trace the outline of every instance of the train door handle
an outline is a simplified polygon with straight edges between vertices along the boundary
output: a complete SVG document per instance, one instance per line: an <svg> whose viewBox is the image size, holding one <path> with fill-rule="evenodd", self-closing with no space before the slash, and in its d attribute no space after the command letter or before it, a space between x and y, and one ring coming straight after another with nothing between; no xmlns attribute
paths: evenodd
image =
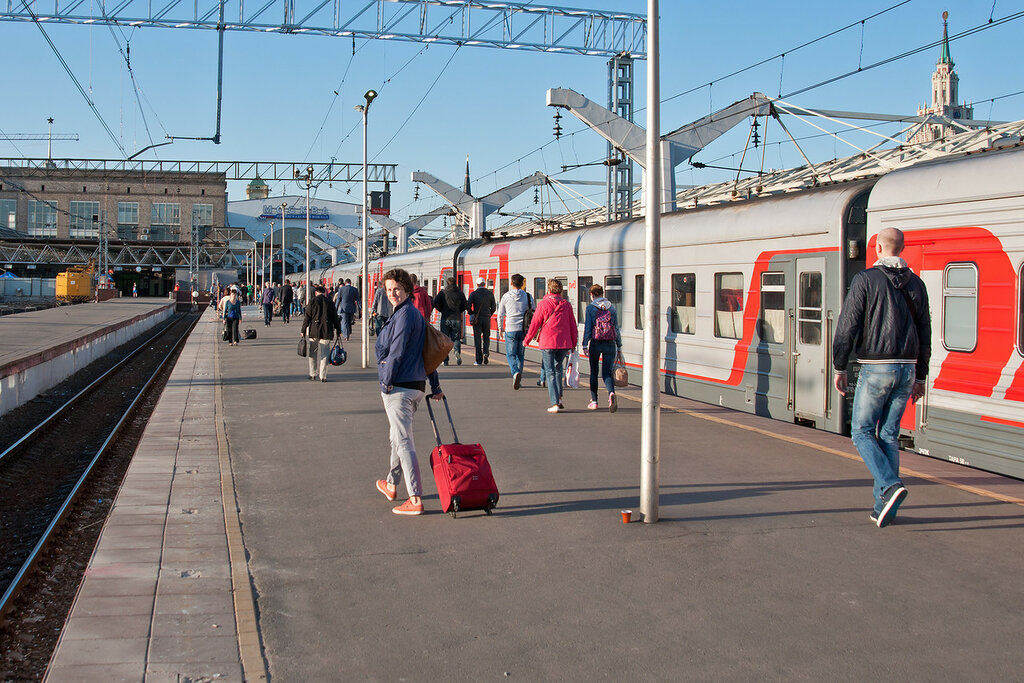
<svg viewBox="0 0 1024 683"><path fill-rule="evenodd" d="M792 351L794 352L791 352L791 356L795 358L800 356L800 352L796 351Z"/></svg>

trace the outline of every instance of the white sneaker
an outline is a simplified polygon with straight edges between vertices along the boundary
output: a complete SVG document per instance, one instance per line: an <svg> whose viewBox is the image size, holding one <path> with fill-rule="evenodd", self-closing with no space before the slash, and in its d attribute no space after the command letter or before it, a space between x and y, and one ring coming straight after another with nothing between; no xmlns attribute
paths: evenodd
<svg viewBox="0 0 1024 683"><path fill-rule="evenodd" d="M561 408L557 405L552 405L552 406L547 409L546 409L548 413L552 413L553 414L557 413L561 411Z"/></svg>

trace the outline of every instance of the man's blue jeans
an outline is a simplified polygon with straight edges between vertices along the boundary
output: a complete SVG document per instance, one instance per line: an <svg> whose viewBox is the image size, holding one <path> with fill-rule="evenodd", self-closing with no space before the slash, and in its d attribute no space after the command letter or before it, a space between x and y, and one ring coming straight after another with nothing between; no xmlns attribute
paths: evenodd
<svg viewBox="0 0 1024 683"><path fill-rule="evenodd" d="M899 449L898 442L901 420L911 393L915 377L915 365L911 363L903 364L893 363L889 364L862 364L856 386L851 423L852 440L874 479L874 510L877 515L883 508L883 493L891 487L901 483L899 475Z"/></svg>
<svg viewBox="0 0 1024 683"><path fill-rule="evenodd" d="M564 363L571 349L542 349L542 363L551 405L560 404L564 379Z"/></svg>
<svg viewBox="0 0 1024 683"><path fill-rule="evenodd" d="M506 351L506 355L510 371L513 377L523 371L525 348L523 342L525 334L521 329L520 331L505 332Z"/></svg>
<svg viewBox="0 0 1024 683"><path fill-rule="evenodd" d="M339 320L342 328L341 335L346 340L350 337L351 333L352 320L354 313L341 311L339 313Z"/></svg>

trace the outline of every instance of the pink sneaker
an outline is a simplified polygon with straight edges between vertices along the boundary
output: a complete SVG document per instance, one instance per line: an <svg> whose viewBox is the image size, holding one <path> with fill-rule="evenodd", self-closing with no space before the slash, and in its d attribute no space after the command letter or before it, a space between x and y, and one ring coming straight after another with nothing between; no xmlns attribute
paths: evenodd
<svg viewBox="0 0 1024 683"><path fill-rule="evenodd" d="M617 401L616 396L614 392L609 394L608 401L608 409L611 414L617 411Z"/></svg>
<svg viewBox="0 0 1024 683"><path fill-rule="evenodd" d="M393 508L392 513L400 515L422 515L424 510L422 502L415 504L411 502L411 499L409 499L399 506Z"/></svg>
<svg viewBox="0 0 1024 683"><path fill-rule="evenodd" d="M587 406L588 411L589 410L597 410L598 408L598 403L595 401L591 401Z"/></svg>
<svg viewBox="0 0 1024 683"><path fill-rule="evenodd" d="M397 494L397 489L390 487L387 481L383 479L376 481L376 488L390 501L395 501Z"/></svg>

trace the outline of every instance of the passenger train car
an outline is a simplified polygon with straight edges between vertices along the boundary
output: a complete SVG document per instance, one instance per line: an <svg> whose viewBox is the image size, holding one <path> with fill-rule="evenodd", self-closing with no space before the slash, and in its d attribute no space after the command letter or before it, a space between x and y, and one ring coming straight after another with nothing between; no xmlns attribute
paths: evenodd
<svg viewBox="0 0 1024 683"><path fill-rule="evenodd" d="M669 393L838 433L848 433L852 391L845 399L832 387L831 346L836 320L852 276L875 261L874 240L880 228L897 226L907 235L904 257L929 288L934 347L926 395L918 404L909 406L903 423L905 444L924 454L1024 479L1024 311L1024 146L1019 145L928 162L874 178L672 212L662 220L663 390ZM540 299L550 278L560 279L581 323L591 284L600 283L619 311L625 359L639 381L644 304L644 223L641 219L512 239L477 241L388 257L370 263L371 289L386 270L397 266L416 274L432 295L455 273L468 294L477 276L486 278L498 297L506 291L511 273L525 275L528 290ZM359 282L358 263L309 273L331 285L346 277Z"/></svg>

